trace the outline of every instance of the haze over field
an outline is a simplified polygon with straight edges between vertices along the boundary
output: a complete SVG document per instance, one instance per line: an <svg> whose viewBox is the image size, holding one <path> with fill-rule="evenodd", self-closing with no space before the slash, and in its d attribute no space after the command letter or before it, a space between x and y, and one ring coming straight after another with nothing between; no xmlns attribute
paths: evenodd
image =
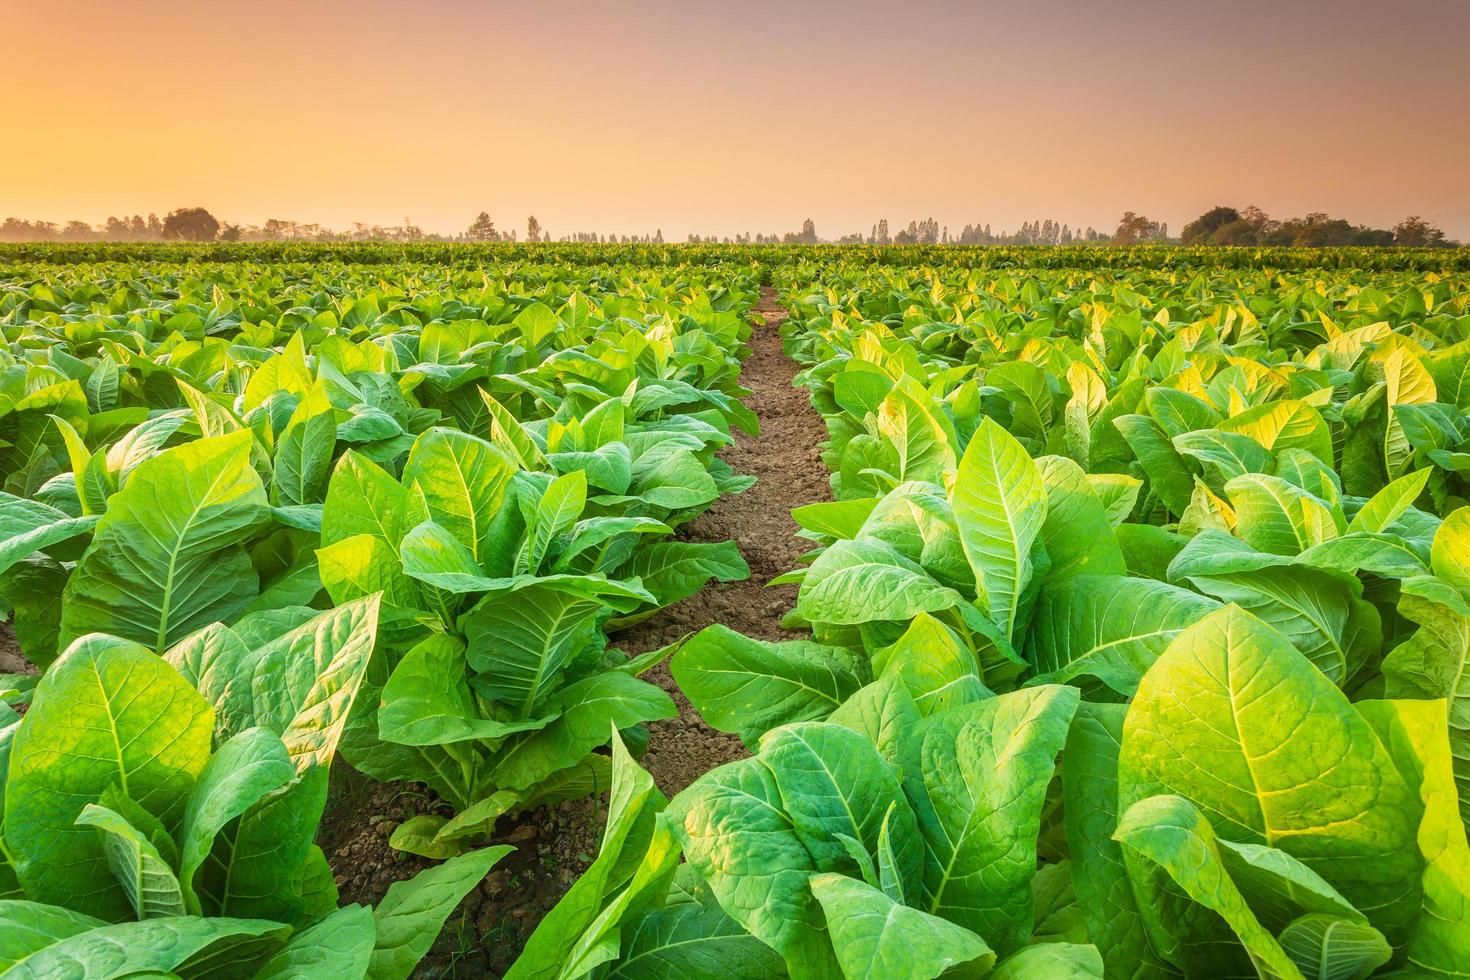
<svg viewBox="0 0 1470 980"><path fill-rule="evenodd" d="M203 204L226 220L258 224L273 216L345 228L357 220L457 233L482 208L512 227L534 213L556 236L574 230L720 234L787 231L809 215L824 238L868 230L875 220L934 216L954 232L969 221L1007 229L1040 217L1111 230L1126 208L1179 227L1214 204L1255 205L1280 216L1322 211L1381 228L1420 213L1460 240L1470 236L1470 77L1463 56L1470 6L1462 0L1243 2L1228 4L1054 0L1048 3L850 2L695 4L639 0L610 5L428 2L103 3L92 0L10 0L4 17L9 57L0 106L20 138L0 160L0 213L62 221Z"/></svg>

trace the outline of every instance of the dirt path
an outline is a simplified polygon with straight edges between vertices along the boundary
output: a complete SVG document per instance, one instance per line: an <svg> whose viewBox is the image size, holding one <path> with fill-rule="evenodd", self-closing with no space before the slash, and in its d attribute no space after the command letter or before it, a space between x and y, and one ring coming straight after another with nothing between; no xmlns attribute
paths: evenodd
<svg viewBox="0 0 1470 980"><path fill-rule="evenodd" d="M716 622L761 639L798 638L780 629L780 618L795 603L795 586L764 587L770 579L794 567L810 543L796 537L791 508L830 497L828 478L817 449L826 432L804 389L791 387L798 366L783 354L778 328L786 315L771 288L765 288L756 311L764 321L754 332L740 380L751 392L745 402L761 419L758 437L741 436L720 454L738 473L756 476L758 482L744 493L725 498L679 533L690 541L736 541L752 571L749 581L710 584L702 592L611 638L613 645L632 654L657 649ZM562 802L524 815L496 841L516 846L451 918L435 950L420 969L420 976L467 978L496 977L509 967L532 930L596 856L605 817L603 798ZM334 775L334 794L319 839L333 868L343 901L377 902L389 885L433 863L390 850L386 837L400 821L438 805L427 789L409 784L376 784L342 766ZM641 761L669 797L707 771L746 754L739 739L708 727L679 692L665 665L645 676L672 694L680 716L651 725L649 749Z"/></svg>
<svg viewBox="0 0 1470 980"><path fill-rule="evenodd" d="M796 586L765 587L769 580L793 568L812 543L796 536L797 526L789 514L794 507L831 498L827 472L820 460L818 446L826 432L805 391L791 386L799 366L784 355L778 328L787 316L770 287L764 288L757 311L764 320L751 338L752 353L743 364L741 380L752 393L745 401L761 420L761 434L753 438L741 434L721 455L737 473L756 476L757 484L743 493L723 499L688 527L685 536L693 541L736 541L752 572L745 582L713 583L696 596L613 638L617 645L633 653L654 649L717 622L748 635L769 640L799 638L780 629L780 618L795 604ZM704 772L746 754L738 738L708 728L678 690L665 666L647 676L671 694L680 710L680 717L651 725L650 748L642 761L666 795L672 796Z"/></svg>

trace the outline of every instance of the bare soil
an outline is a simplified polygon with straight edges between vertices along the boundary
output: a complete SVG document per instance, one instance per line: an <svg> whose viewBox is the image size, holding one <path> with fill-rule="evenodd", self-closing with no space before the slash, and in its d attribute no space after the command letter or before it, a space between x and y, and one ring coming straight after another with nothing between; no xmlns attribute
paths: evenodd
<svg viewBox="0 0 1470 980"><path fill-rule="evenodd" d="M11 674L36 673L37 669L24 658L10 622L0 623L0 673Z"/></svg>
<svg viewBox="0 0 1470 980"><path fill-rule="evenodd" d="M791 386L798 367L783 352L777 329L787 314L767 287L755 312L761 318L742 369L742 383L752 391L745 402L759 417L762 432L754 438L742 434L720 454L738 473L754 475L758 482L746 492L722 500L679 533L691 541L735 540L752 571L747 582L712 583L695 596L613 636L613 644L633 654L662 647L716 622L768 641L800 637L779 628L780 618L795 604L795 586L765 587L769 580L795 567L810 543L796 536L791 508L831 498L828 478L817 449L826 432L805 391ZM538 923L596 856L605 819L606 797L553 804L502 822L496 841L517 846L448 920L444 934L417 974L423 977L501 977ZM409 877L432 862L393 851L386 842L396 824L420 812L449 812L425 786L376 784L343 767L334 776L334 792L319 840L331 864L344 902L375 903L393 882ZM747 754L738 738L707 726L677 688L665 664L645 676L672 695L680 716L651 725L648 750L641 761L664 793L672 796L705 772Z"/></svg>
<svg viewBox="0 0 1470 980"><path fill-rule="evenodd" d="M755 312L765 321L751 337L751 353L742 366L742 383L752 391L745 401L760 419L761 431L757 438L738 434L736 443L721 454L737 473L754 475L758 482L744 493L723 499L689 526L688 538L700 541L735 540L752 571L748 581L712 584L698 594L616 637L616 643L633 653L654 649L716 623L763 640L797 639L802 635L781 630L780 619L795 603L795 585L767 587L769 580L794 568L812 543L796 536L797 526L789 514L794 507L831 498L827 472L820 459L818 444L826 435L820 416L811 408L806 392L791 385L799 366L784 355L777 328L787 315L768 286ZM705 724L676 686L665 664L645 676L669 692L681 711L678 718L651 724L649 749L642 762L662 791L671 797L709 769L746 755L738 737L716 731Z"/></svg>

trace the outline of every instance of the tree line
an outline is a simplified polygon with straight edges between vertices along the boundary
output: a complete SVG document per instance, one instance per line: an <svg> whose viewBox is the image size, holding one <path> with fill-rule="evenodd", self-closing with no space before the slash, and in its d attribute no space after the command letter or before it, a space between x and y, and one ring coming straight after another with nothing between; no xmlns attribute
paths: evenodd
<svg viewBox="0 0 1470 980"><path fill-rule="evenodd" d="M887 218L874 222L866 236L859 231L830 240L838 244L901 245L958 245L1179 244L1189 246L1369 246L1446 247L1458 245L1422 216L1409 216L1390 229L1376 229L1318 212L1284 220L1275 220L1256 207L1216 206L1187 224L1177 239L1170 237L1167 224L1128 210L1111 234L1047 219L1023 223L1017 231L992 232L990 223L967 223L956 236L933 218L911 220L906 227L891 232ZM552 235L533 215L527 219L524 239L517 228L498 228L489 212L482 210L460 234L446 235L426 232L406 217L401 225L355 223L349 230L334 230L318 224L271 218L259 226L222 222L204 207L178 208L160 219L156 214L113 217L96 226L74 219L63 224L10 217L0 223L0 242L53 241L96 242L190 241L194 242L365 241L414 242L552 242ZM689 234L689 243L728 244L816 244L830 241L819 237L813 219L807 218L799 231L783 233L744 233L728 236ZM661 228L650 234L575 232L560 236L559 241L589 243L664 243Z"/></svg>
<svg viewBox="0 0 1470 980"><path fill-rule="evenodd" d="M1391 229L1377 229L1364 225L1354 225L1344 219L1317 212L1281 221L1273 219L1260 209L1252 206L1239 210L1229 206L1216 206L1185 226L1180 237L1180 243L1186 245L1245 246L1309 246L1313 247L1356 246L1446 247L1458 244L1447 239L1444 231L1420 216L1408 216Z"/></svg>

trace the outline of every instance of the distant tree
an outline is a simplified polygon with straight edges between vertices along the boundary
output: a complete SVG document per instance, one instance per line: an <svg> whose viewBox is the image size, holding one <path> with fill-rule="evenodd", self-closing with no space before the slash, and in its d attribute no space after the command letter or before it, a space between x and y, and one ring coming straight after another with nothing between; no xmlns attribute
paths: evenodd
<svg viewBox="0 0 1470 980"><path fill-rule="evenodd" d="M1385 229L1375 229L1365 226L1357 226L1354 230L1352 245L1374 247L1388 247L1395 245L1395 237L1392 231Z"/></svg>
<svg viewBox="0 0 1470 980"><path fill-rule="evenodd" d="M467 229L464 236L466 240L474 242L487 242L499 240L499 235L494 226L494 222L488 212L481 211Z"/></svg>
<svg viewBox="0 0 1470 980"><path fill-rule="evenodd" d="M72 220L67 222L61 233L62 239L68 241L84 241L91 240L94 236L94 231L90 225L79 220Z"/></svg>
<svg viewBox="0 0 1470 980"><path fill-rule="evenodd" d="M542 228L535 216L529 216L527 223L527 240L530 242L538 242L541 240Z"/></svg>
<svg viewBox="0 0 1470 980"><path fill-rule="evenodd" d="M1163 230L1159 224L1145 217L1130 211L1124 214L1112 238L1114 244L1130 246L1142 242L1160 240L1163 236Z"/></svg>
<svg viewBox="0 0 1470 980"><path fill-rule="evenodd" d="M267 240L279 240L299 237L298 223L294 221L271 218L266 221L262 231ZM357 226L360 231L365 227L358 222Z"/></svg>
<svg viewBox="0 0 1470 980"><path fill-rule="evenodd" d="M1393 239L1392 244L1409 247L1437 247L1446 245L1446 235L1441 229L1419 216L1410 216L1397 224L1392 230Z"/></svg>
<svg viewBox="0 0 1470 980"><path fill-rule="evenodd" d="M199 242L214 241L220 230L220 222L208 211L201 207L179 209L170 212L162 222L161 237L168 240L179 240Z"/></svg>
<svg viewBox="0 0 1470 980"><path fill-rule="evenodd" d="M782 236L781 241L787 244L814 244L818 241L813 220L809 218L804 221L800 232L788 232Z"/></svg>
<svg viewBox="0 0 1470 980"><path fill-rule="evenodd" d="M242 240L243 232L241 225L226 223L222 227L218 236L218 240L224 242L237 242Z"/></svg>
<svg viewBox="0 0 1470 980"><path fill-rule="evenodd" d="M1186 244L1207 244L1221 246L1250 246L1258 243L1258 230L1252 223L1242 218L1237 218L1214 229L1207 239L1199 240L1181 239Z"/></svg>
<svg viewBox="0 0 1470 980"><path fill-rule="evenodd" d="M1240 217L1254 228L1258 237L1268 235L1280 228L1280 222L1273 219L1257 206L1249 205L1241 212Z"/></svg>
<svg viewBox="0 0 1470 980"><path fill-rule="evenodd" d="M1215 232L1224 226L1240 220L1241 216L1237 209L1227 206L1216 206L1185 225L1180 237L1181 244L1188 246L1209 243Z"/></svg>

